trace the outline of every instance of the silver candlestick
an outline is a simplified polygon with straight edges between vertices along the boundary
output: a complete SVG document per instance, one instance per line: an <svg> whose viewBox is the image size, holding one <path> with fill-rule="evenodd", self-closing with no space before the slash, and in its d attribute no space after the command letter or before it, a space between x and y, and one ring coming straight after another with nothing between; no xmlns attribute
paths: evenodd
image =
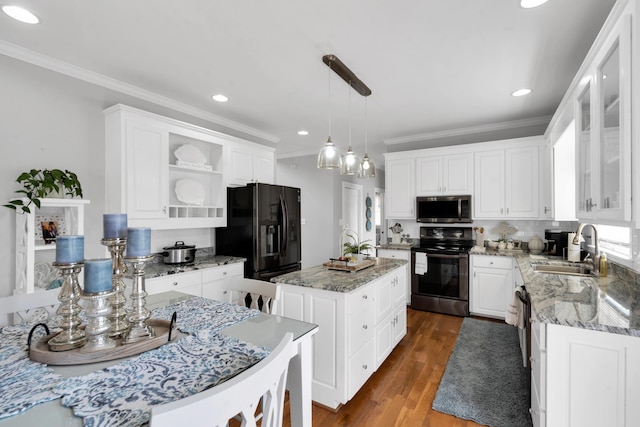
<svg viewBox="0 0 640 427"><path fill-rule="evenodd" d="M132 263L133 267L133 289L130 297L131 301L131 307L128 317L130 328L123 336L122 341L123 344L132 343L151 338L155 336L155 331L147 324L147 320L150 316L150 311L146 309L146 298L147 294L145 288L145 264L153 258L153 256L149 256L131 257L125 257L126 260Z"/></svg>
<svg viewBox="0 0 640 427"><path fill-rule="evenodd" d="M110 302L116 292L116 290L102 292L93 294L91 293L83 293L81 298L87 301L85 308L85 314L87 318L87 324L85 330L87 341L81 351L91 352L116 347L116 341L110 337L111 325L110 319L112 311Z"/></svg>
<svg viewBox="0 0 640 427"><path fill-rule="evenodd" d="M127 238L111 238L109 239L102 239L101 243L107 247L111 255L113 267L112 281L113 285L113 293L110 300L111 311L109 315L109 319L111 326L109 336L113 338L121 338L125 332L129 330L129 323L125 307L126 300L125 293L126 285L121 277L127 272L123 257L126 246Z"/></svg>
<svg viewBox="0 0 640 427"><path fill-rule="evenodd" d="M58 295L58 299L61 303L56 313L62 317L59 326L62 330L59 334L49 340L48 344L51 351L64 351L82 347L86 342L86 336L84 331L79 328L81 321L79 315L83 308L78 303L81 292L78 280L78 274L81 272L83 265L82 261L77 263L53 263L54 266L58 268L63 278L63 283Z"/></svg>

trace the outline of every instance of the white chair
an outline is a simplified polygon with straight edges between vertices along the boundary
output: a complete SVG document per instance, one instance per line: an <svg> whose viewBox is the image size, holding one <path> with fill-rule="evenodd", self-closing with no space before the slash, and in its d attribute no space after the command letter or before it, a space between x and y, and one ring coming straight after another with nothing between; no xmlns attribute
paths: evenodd
<svg viewBox="0 0 640 427"><path fill-rule="evenodd" d="M5 297L0 298L0 327L5 325L32 321L33 317L37 315L54 315L59 304L58 296L59 294L59 289L44 291L26 294L22 294Z"/></svg>
<svg viewBox="0 0 640 427"><path fill-rule="evenodd" d="M275 314L277 309L277 304L281 297L282 290L279 284L272 283L248 278L233 277L225 279L221 284L228 302L256 309L271 314Z"/></svg>
<svg viewBox="0 0 640 427"><path fill-rule="evenodd" d="M229 420L239 415L242 426L256 426L256 422L262 418L261 427L281 427L283 420L284 396L288 366L294 350L292 333L287 333L279 344L265 359L229 380L221 384L191 396L169 403L152 407L151 414L150 427L173 427L182 425L197 426L227 426ZM256 417L256 411L261 401L262 412Z"/></svg>

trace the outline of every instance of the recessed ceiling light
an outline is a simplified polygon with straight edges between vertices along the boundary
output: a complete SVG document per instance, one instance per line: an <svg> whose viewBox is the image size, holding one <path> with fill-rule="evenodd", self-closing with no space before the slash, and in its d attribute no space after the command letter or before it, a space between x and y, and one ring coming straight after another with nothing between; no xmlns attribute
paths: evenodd
<svg viewBox="0 0 640 427"><path fill-rule="evenodd" d="M547 2L549 0L521 0L520 5L524 8L534 8L539 6Z"/></svg>
<svg viewBox="0 0 640 427"><path fill-rule="evenodd" d="M2 11L9 16L15 19L24 23L34 24L39 23L39 19L33 14L27 10L20 7L7 5L2 7Z"/></svg>
<svg viewBox="0 0 640 427"><path fill-rule="evenodd" d="M528 89L525 88L517 90L511 94L512 96L517 97L527 95L530 93L531 93L531 89Z"/></svg>
<svg viewBox="0 0 640 427"><path fill-rule="evenodd" d="M212 96L212 99L218 102L222 102L223 103L228 101L229 99L228 97L222 94L216 94Z"/></svg>
<svg viewBox="0 0 640 427"><path fill-rule="evenodd" d="M297 132L299 136L300 135L302 136L306 136L310 133L309 132L305 130L301 130Z"/></svg>

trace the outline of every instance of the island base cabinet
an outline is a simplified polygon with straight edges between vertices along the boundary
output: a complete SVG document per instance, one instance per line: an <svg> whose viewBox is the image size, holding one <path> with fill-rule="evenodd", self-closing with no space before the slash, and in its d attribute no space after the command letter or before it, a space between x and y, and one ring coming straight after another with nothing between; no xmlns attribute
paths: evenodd
<svg viewBox="0 0 640 427"><path fill-rule="evenodd" d="M538 425L577 427L598 427L602 426L623 427L640 426L640 354L640 339L636 337L557 325L547 323L546 364L547 387L546 394L546 423L538 423Z"/></svg>
<svg viewBox="0 0 640 427"><path fill-rule="evenodd" d="M298 320L318 324L318 330L312 341L313 353L312 399L317 402L334 410L351 399L386 358L398 342L406 333L406 309L403 284L406 279L406 266L402 266L348 293L280 283L282 290L282 301L278 309L278 314Z"/></svg>

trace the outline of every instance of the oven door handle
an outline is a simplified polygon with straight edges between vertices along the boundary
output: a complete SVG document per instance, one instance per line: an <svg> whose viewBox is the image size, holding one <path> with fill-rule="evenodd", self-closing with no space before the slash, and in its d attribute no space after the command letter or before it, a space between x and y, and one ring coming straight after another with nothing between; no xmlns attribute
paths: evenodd
<svg viewBox="0 0 640 427"><path fill-rule="evenodd" d="M460 255L451 255L432 253L427 253L428 258L439 258L456 259L467 256L466 254Z"/></svg>

